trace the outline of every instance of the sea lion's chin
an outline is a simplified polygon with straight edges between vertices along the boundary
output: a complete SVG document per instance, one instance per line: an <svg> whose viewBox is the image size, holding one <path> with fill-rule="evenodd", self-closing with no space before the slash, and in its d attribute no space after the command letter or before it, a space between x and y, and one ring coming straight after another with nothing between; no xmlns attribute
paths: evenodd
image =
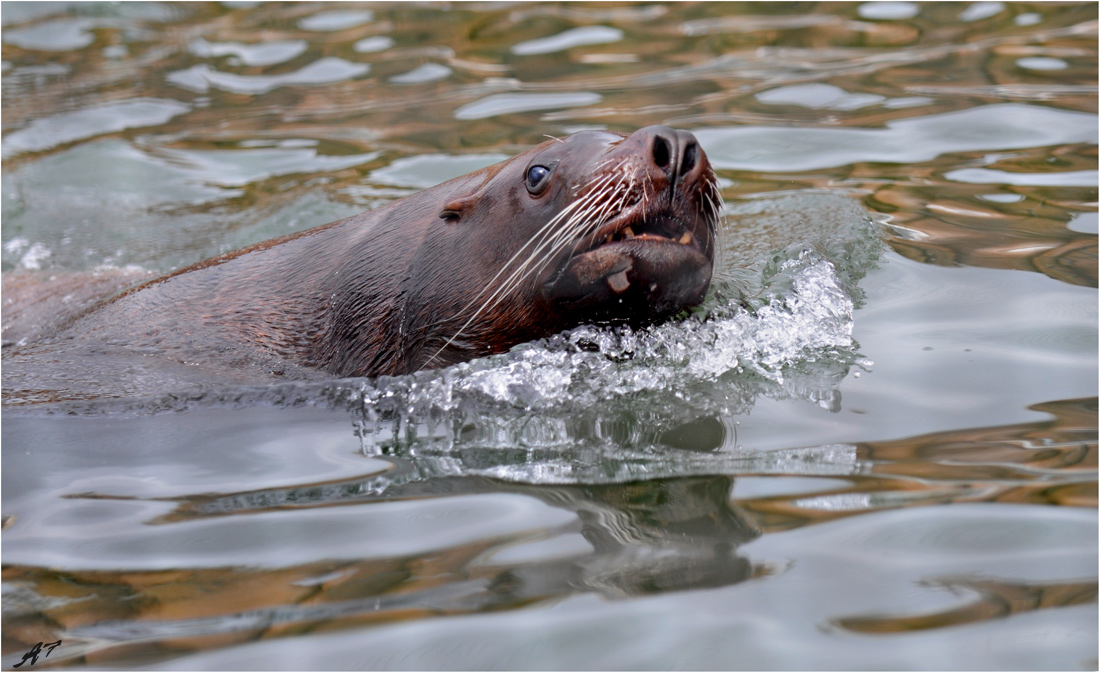
<svg viewBox="0 0 1100 673"><path fill-rule="evenodd" d="M573 248L584 252L572 253L544 283L543 291L551 302L586 322L604 323L615 322L642 325L659 321L702 302L711 279L712 263L706 251L710 244L710 233L682 225L677 217L650 216L602 228Z"/></svg>

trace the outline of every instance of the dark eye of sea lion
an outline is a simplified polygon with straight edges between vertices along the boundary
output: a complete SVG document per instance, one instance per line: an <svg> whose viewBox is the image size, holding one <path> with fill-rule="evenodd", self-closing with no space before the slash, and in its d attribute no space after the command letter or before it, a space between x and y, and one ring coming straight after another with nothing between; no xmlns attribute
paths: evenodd
<svg viewBox="0 0 1100 673"><path fill-rule="evenodd" d="M534 165L529 168L526 175L526 185L529 192L533 195L537 195L543 192L548 184L551 171L549 167L541 165Z"/></svg>

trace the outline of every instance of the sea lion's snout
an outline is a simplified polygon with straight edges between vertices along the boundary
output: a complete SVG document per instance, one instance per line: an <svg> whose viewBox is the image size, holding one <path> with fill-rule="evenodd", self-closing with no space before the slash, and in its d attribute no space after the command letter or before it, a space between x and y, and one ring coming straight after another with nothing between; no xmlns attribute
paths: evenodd
<svg viewBox="0 0 1100 673"><path fill-rule="evenodd" d="M714 243L723 202L710 163L693 133L657 125L642 128L612 146L598 159L587 186L578 190L580 202L592 204L583 219L591 225L570 249L558 272L549 278L544 290L550 298L596 321L643 323L658 321L701 302L709 286L713 263Z"/></svg>

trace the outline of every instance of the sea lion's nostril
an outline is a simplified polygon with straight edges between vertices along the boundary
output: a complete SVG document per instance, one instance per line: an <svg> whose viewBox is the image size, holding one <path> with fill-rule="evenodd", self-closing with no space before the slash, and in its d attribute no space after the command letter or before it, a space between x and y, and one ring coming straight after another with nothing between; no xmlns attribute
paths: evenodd
<svg viewBox="0 0 1100 673"><path fill-rule="evenodd" d="M670 168L671 148L669 141L660 135L654 136L653 155L654 161L658 167L667 172Z"/></svg>
<svg viewBox="0 0 1100 673"><path fill-rule="evenodd" d="M696 164L697 159L698 145L694 142L689 142L684 149L683 154L683 158L680 171L680 175L685 175L691 171Z"/></svg>

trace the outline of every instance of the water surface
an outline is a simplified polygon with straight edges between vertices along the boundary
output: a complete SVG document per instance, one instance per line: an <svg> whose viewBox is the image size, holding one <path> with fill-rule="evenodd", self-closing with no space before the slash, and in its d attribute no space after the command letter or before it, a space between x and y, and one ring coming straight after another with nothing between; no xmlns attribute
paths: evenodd
<svg viewBox="0 0 1100 673"><path fill-rule="evenodd" d="M37 642L63 642L34 666L213 669L1096 669L1097 665L1097 8L1095 4L961 3L741 4L3 3L2 266L5 288L76 277L123 283L375 207L582 128L630 131L658 122L693 131L719 173L727 214L715 287L700 310L648 331L582 328L495 357L409 377L159 390L123 398L3 407L3 659L10 668Z"/></svg>

